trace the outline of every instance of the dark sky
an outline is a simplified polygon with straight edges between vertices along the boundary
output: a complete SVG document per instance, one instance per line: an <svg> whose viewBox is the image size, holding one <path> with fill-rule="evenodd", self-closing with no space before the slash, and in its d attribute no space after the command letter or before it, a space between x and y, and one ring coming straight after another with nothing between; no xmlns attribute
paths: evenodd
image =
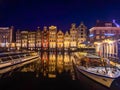
<svg viewBox="0 0 120 90"><path fill-rule="evenodd" d="M64 31L69 30L71 23L76 23L77 27L79 25L82 20L88 28L93 27L96 22L97 19L104 21L111 21L116 18L116 22L119 23L120 23L120 0L0 0L0 26L4 27L7 26L14 26L16 30L17 29L29 29L34 30L38 26L42 27L40 28L42 29L44 25L48 26L53 25L57 25L58 27L58 29L60 29Z"/></svg>

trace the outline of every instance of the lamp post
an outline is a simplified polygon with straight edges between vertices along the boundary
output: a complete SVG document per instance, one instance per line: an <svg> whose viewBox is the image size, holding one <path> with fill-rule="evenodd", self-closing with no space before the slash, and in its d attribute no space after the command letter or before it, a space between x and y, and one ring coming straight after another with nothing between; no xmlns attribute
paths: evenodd
<svg viewBox="0 0 120 90"><path fill-rule="evenodd" d="M5 51L7 47L6 48L7 36L5 34L3 37L5 45L4 48Z"/></svg>

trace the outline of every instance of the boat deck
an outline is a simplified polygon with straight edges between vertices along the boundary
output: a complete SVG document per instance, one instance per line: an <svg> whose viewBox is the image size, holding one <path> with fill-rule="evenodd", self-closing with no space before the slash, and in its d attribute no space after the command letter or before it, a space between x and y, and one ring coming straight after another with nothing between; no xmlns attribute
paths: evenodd
<svg viewBox="0 0 120 90"><path fill-rule="evenodd" d="M107 69L106 67L107 71L106 73L105 67L91 67L87 68L82 66L77 67L80 69L82 69L88 72L95 74L104 76L114 78L116 78L120 76L120 71L118 69L107 67Z"/></svg>

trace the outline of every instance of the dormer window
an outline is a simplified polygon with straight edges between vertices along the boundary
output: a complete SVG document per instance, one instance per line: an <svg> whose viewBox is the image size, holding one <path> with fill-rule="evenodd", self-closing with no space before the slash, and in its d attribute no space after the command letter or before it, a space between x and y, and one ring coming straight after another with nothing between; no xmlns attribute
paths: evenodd
<svg viewBox="0 0 120 90"><path fill-rule="evenodd" d="M83 31L83 29L80 30Z"/></svg>

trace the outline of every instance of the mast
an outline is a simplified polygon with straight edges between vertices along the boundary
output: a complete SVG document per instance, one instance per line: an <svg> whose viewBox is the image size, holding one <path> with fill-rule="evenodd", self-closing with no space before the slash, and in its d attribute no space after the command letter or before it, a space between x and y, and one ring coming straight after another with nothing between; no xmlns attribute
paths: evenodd
<svg viewBox="0 0 120 90"><path fill-rule="evenodd" d="M106 73L108 73L108 71L106 65L105 58L102 58L103 65L105 68Z"/></svg>

